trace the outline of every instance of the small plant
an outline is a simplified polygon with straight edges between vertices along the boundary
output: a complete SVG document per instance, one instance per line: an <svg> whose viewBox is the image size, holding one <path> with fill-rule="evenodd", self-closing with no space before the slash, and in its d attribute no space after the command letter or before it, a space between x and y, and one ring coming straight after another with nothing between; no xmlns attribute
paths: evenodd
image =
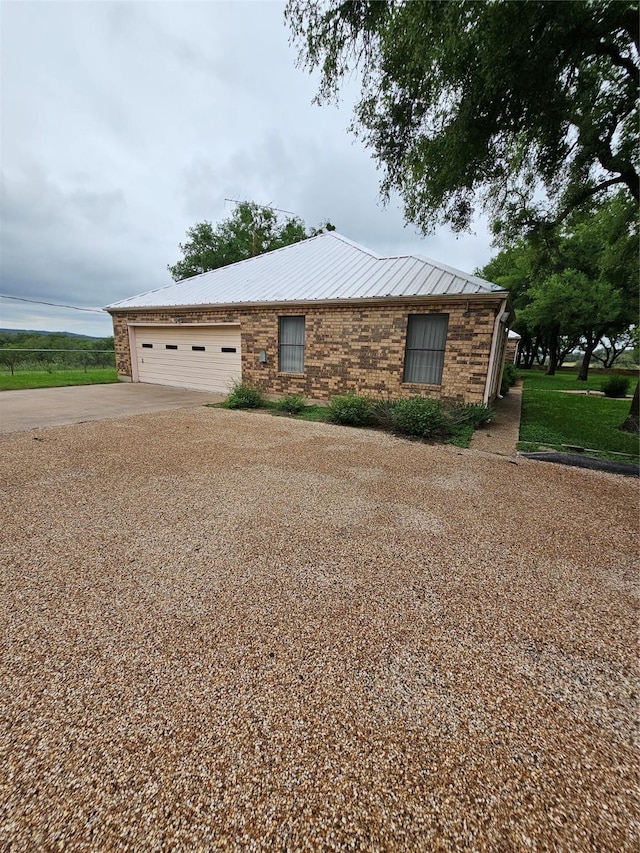
<svg viewBox="0 0 640 853"><path fill-rule="evenodd" d="M393 427L396 432L425 439L431 439L439 437L445 437L451 433L451 425L443 406L439 400L416 396L411 398L397 401L393 408Z"/></svg>
<svg viewBox="0 0 640 853"><path fill-rule="evenodd" d="M500 391L500 396L505 396L511 387L519 377L519 372L516 366L512 362L508 362L505 364Z"/></svg>
<svg viewBox="0 0 640 853"><path fill-rule="evenodd" d="M449 415L452 424L456 427L471 426L474 430L490 422L495 413L491 407L476 403L478 404L461 404L454 407L450 410Z"/></svg>
<svg viewBox="0 0 640 853"><path fill-rule="evenodd" d="M264 399L260 390L248 384L237 381L232 385L230 393L225 402L225 407L233 409L260 408L264 403Z"/></svg>
<svg viewBox="0 0 640 853"><path fill-rule="evenodd" d="M606 397L613 398L624 398L627 394L630 382L630 377L622 375L611 375L604 383L601 388L602 391Z"/></svg>
<svg viewBox="0 0 640 853"><path fill-rule="evenodd" d="M288 414L295 415L301 412L305 407L305 401L300 395L288 395L277 401L276 406L277 410Z"/></svg>
<svg viewBox="0 0 640 853"><path fill-rule="evenodd" d="M328 406L329 420L338 424L353 426L367 426L373 424L373 402L370 398L353 394L336 396L332 398Z"/></svg>
<svg viewBox="0 0 640 853"><path fill-rule="evenodd" d="M373 423L384 430L393 431L394 425L394 413L396 401L389 399L378 399L373 402L372 409L372 415Z"/></svg>

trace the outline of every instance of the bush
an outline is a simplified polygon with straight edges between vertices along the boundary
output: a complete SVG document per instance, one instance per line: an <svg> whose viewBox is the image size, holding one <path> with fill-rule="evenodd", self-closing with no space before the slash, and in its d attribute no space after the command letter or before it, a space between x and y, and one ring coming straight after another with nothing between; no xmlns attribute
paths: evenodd
<svg viewBox="0 0 640 853"><path fill-rule="evenodd" d="M451 424L445 412L443 405L439 400L416 396L411 398L397 401L393 407L393 425L394 431L406 435L418 437L424 439L432 439L438 437L445 437L451 433Z"/></svg>
<svg viewBox="0 0 640 853"><path fill-rule="evenodd" d="M394 413L397 402L391 399L381 399L373 401L372 409L372 419L374 424L384 430L393 431L394 427Z"/></svg>
<svg viewBox="0 0 640 853"><path fill-rule="evenodd" d="M505 396L511 387L519 377L519 373L517 367L512 362L508 362L505 364L500 391L500 396Z"/></svg>
<svg viewBox="0 0 640 853"><path fill-rule="evenodd" d="M289 414L295 415L302 411L306 406L305 401L300 395L288 395L277 401L276 406L277 410Z"/></svg>
<svg viewBox="0 0 640 853"><path fill-rule="evenodd" d="M373 413L373 402L370 398L353 394L335 396L331 400L328 407L329 413L329 419L333 422L338 424L354 426L367 426L372 424L374 420Z"/></svg>
<svg viewBox="0 0 640 853"><path fill-rule="evenodd" d="M480 404L461 404L450 409L449 415L451 422L454 427L462 427L471 426L474 430L490 422L495 413L491 407Z"/></svg>
<svg viewBox="0 0 640 853"><path fill-rule="evenodd" d="M264 404L264 399L262 394L259 389L239 381L232 385L231 391L225 403L226 408L234 409L259 408Z"/></svg>
<svg viewBox="0 0 640 853"><path fill-rule="evenodd" d="M601 389L606 397L613 398L621 398L626 396L627 394L630 382L630 377L622 375L612 375L604 383L601 387Z"/></svg>

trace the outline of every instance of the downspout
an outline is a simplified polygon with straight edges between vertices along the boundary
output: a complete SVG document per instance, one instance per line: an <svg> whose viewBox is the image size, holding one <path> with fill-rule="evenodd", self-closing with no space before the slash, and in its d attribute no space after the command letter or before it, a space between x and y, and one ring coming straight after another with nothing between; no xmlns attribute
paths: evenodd
<svg viewBox="0 0 640 853"><path fill-rule="evenodd" d="M496 365L496 355L499 350L499 343L500 335L503 334L502 325L508 320L508 312L506 311L508 299L504 298L495 320L487 374L487 378L483 398L484 405L488 405L491 394L491 390L494 386L494 380L496 372L499 368L502 373L503 365Z"/></svg>

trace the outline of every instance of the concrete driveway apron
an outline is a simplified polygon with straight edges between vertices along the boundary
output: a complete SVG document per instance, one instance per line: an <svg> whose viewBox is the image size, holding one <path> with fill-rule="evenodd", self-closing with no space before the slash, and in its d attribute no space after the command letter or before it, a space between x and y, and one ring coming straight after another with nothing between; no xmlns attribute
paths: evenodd
<svg viewBox="0 0 640 853"><path fill-rule="evenodd" d="M224 399L224 395L139 383L116 383L118 384L95 385L4 391L0 393L0 434L37 428L77 423L166 410L201 406L209 402L219 402Z"/></svg>

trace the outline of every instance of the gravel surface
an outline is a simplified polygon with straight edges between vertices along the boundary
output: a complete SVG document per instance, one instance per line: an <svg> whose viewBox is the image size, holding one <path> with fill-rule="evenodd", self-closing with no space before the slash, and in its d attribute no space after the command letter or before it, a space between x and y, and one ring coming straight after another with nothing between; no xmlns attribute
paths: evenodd
<svg viewBox="0 0 640 853"><path fill-rule="evenodd" d="M637 720L637 482L612 475L405 441L383 434L255 414L202 408L0 436L3 495L1 549L0 849L4 851L384 850L403 851L637 851L639 840Z"/></svg>

